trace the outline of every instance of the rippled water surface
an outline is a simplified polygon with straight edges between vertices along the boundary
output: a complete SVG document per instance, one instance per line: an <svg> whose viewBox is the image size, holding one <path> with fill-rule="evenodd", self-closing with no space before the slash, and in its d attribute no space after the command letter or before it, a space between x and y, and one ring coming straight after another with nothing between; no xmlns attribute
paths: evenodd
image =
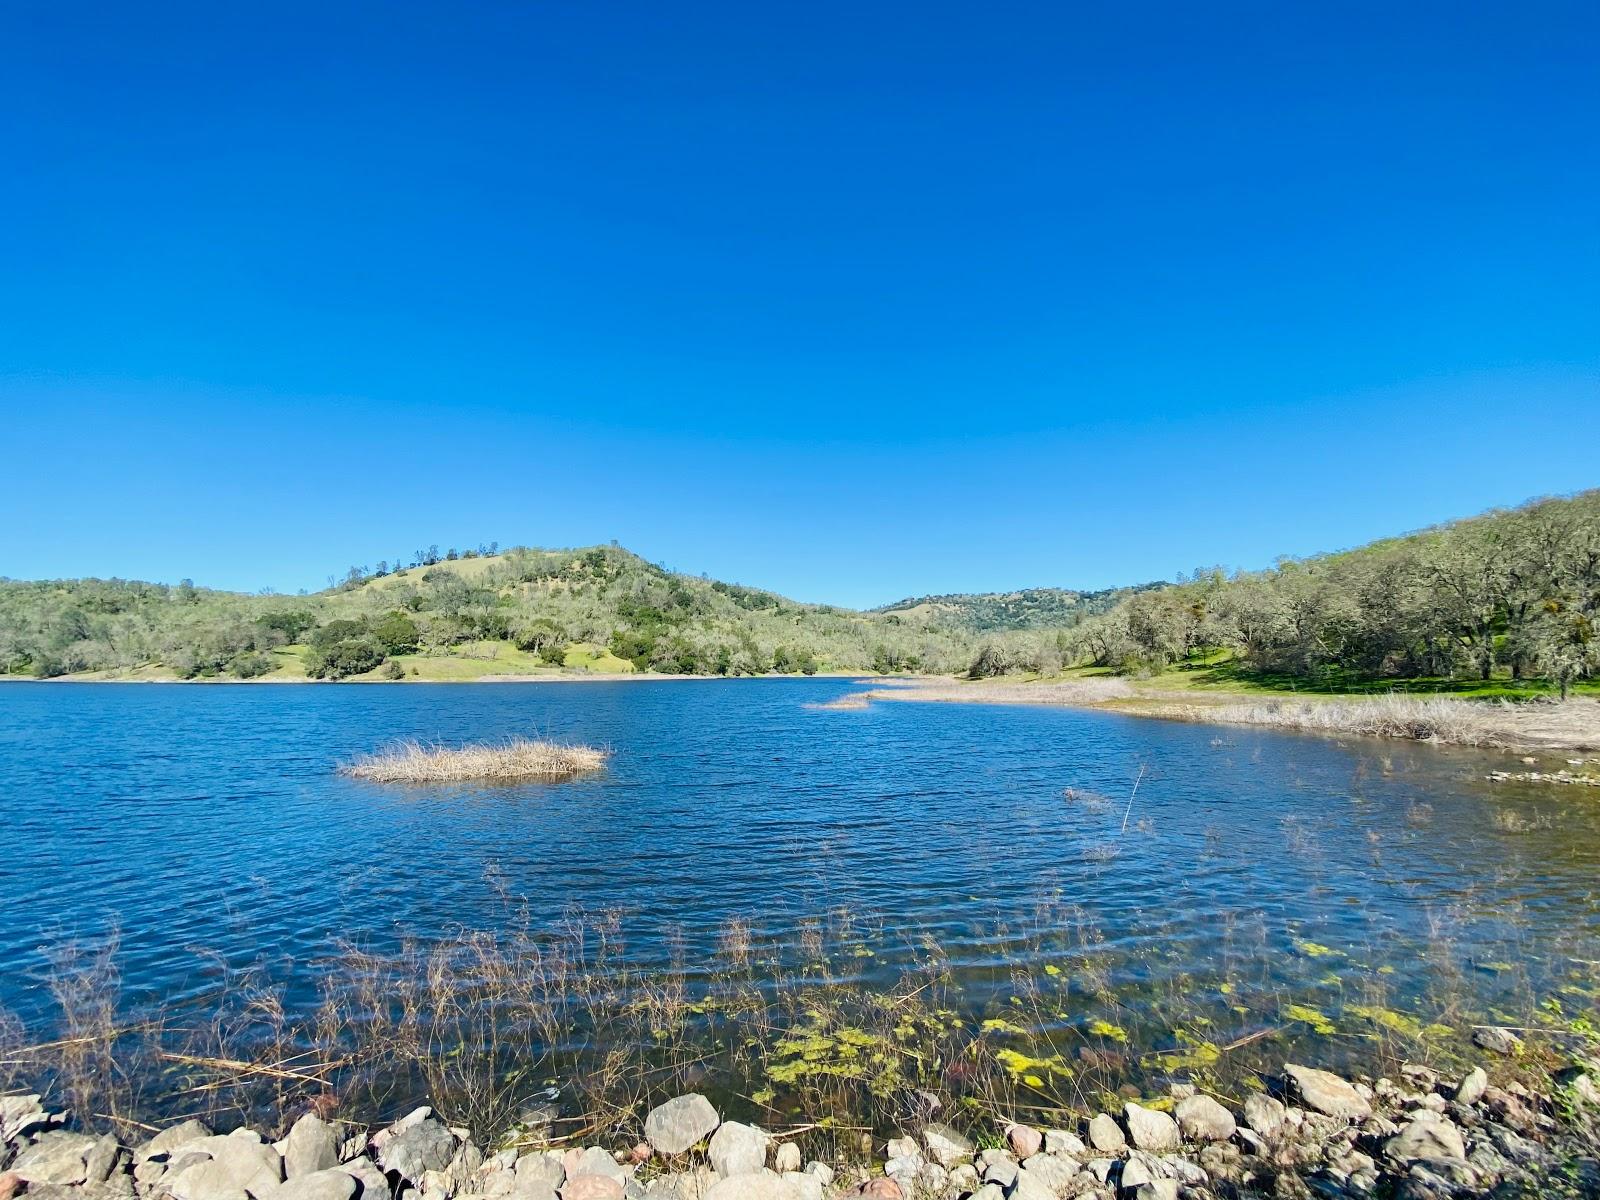
<svg viewBox="0 0 1600 1200"><path fill-rule="evenodd" d="M748 918L754 943L781 958L804 927L847 928L849 969L866 983L886 983L933 946L949 961L964 1018L1018 1010L1018 991L1065 989L1091 971L1099 981L1029 1011L1080 1024L1092 1010L1137 1028L1141 997L1188 997L1220 1043L1279 1022L1288 1036L1340 1038L1344 1008L1373 1001L1425 1023L1462 1016L1451 1003L1490 1013L1561 994L1592 1005L1576 979L1596 954L1600 841L1594 798L1483 781L1505 758L1466 751L1165 722L1063 709L880 702L864 710L816 709L854 686L840 679L507 685L305 686L0 685L0 1004L34 1027L51 1021L41 947L121 931L122 1004L131 1009L205 988L218 963L260 964L293 1009L309 1010L318 996L314 964L340 939L375 950L505 923L510 898L537 928L575 910L619 912L628 960L663 966L675 941L690 965L710 960L730 919ZM559 785L406 788L363 784L335 774L339 761L402 737L455 743L531 733L607 745L615 754L605 772ZM1294 1004L1328 1014L1335 1031L1284 1015Z"/></svg>

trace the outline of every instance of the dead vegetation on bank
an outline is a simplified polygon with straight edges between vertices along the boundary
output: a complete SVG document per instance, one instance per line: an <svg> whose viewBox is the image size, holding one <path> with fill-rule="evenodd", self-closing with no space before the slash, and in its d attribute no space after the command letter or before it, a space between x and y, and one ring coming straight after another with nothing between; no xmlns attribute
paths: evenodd
<svg viewBox="0 0 1600 1200"><path fill-rule="evenodd" d="M453 748L408 741L359 758L341 767L342 774L372 782L414 784L478 781L561 780L602 767L610 752L583 745L572 745L518 737L501 743L471 745Z"/></svg>
<svg viewBox="0 0 1600 1200"><path fill-rule="evenodd" d="M1173 692L1112 677L1064 681L969 682L953 680L905 680L842 697L826 707L855 708L879 700L1047 705L1102 708L1126 714L1195 721L1267 727L1352 736L1372 736L1466 746L1520 750L1557 749L1600 750L1600 702L1589 699L1518 702L1398 694L1344 699L1293 697L1244 700L1224 694Z"/></svg>

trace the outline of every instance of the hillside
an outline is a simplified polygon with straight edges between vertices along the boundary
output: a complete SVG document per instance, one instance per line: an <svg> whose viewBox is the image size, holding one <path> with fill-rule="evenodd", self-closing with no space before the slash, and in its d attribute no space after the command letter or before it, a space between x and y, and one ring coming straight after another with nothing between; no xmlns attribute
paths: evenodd
<svg viewBox="0 0 1600 1200"><path fill-rule="evenodd" d="M514 549L501 554L468 554L378 573L353 571L345 583L310 596L256 595L122 580L0 581L0 670L14 675L90 678L387 678L466 679L498 674L538 674L567 670L731 675L823 671L955 671L965 666L974 651L970 636L914 618L797 603L774 593L667 571L613 545L573 550Z"/></svg>
<svg viewBox="0 0 1600 1200"><path fill-rule="evenodd" d="M1108 610L1131 595L1168 586L1161 581L1142 585L1085 592L1058 588L1028 588L1010 592L945 594L909 598L871 610L876 613L923 618L933 625L982 632L1068 628Z"/></svg>

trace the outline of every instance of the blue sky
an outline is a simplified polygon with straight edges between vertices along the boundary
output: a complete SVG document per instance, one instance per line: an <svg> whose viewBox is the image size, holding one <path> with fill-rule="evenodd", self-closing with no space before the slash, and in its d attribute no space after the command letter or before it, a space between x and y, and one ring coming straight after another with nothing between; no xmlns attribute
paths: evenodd
<svg viewBox="0 0 1600 1200"><path fill-rule="evenodd" d="M650 4L138 6L15 2L0 13L0 397L6 453L0 476L0 574L21 578L99 573L289 591L424 545L623 543L654 560L811 599L867 606L911 593L1133 582L1213 563L1250 568L1600 481L1600 12L1593 3L1472 5Z"/></svg>

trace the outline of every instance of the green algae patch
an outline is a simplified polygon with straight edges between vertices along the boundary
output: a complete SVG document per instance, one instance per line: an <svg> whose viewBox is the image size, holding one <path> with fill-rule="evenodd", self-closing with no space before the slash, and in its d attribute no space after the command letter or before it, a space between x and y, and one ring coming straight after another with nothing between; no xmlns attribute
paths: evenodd
<svg viewBox="0 0 1600 1200"><path fill-rule="evenodd" d="M1330 1035L1336 1032L1336 1027L1327 1015L1315 1007L1301 1004L1290 1004L1282 1010L1286 1019L1307 1024L1319 1035Z"/></svg>

